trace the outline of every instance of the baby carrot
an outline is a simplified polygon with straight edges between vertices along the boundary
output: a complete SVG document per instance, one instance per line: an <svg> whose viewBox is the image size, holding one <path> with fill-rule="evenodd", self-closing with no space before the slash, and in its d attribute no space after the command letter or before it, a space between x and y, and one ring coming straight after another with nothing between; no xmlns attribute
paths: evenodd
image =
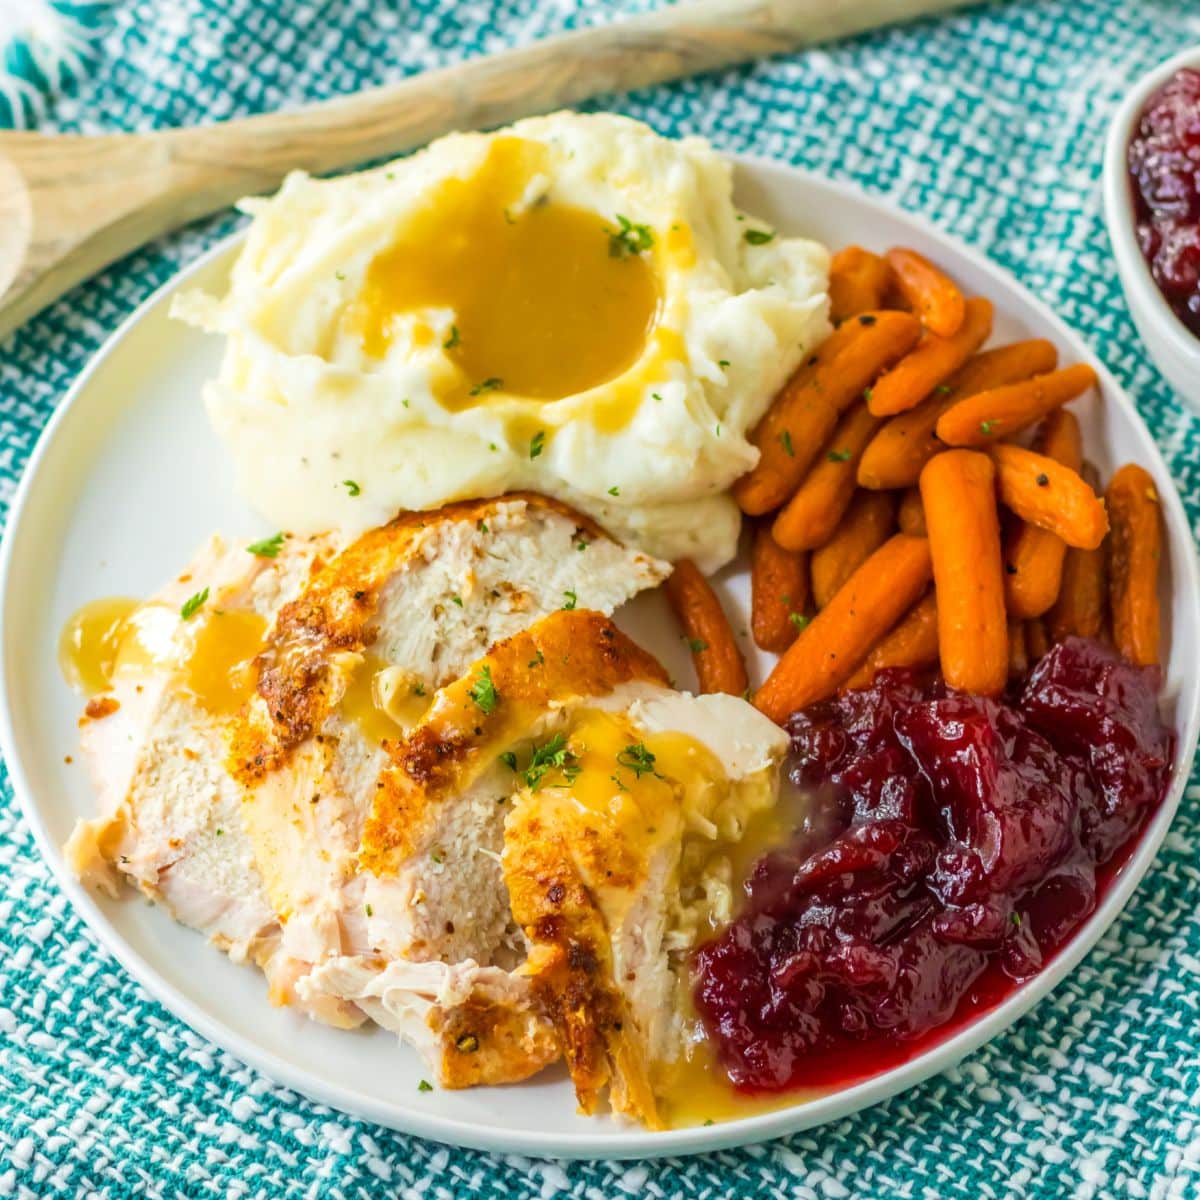
<svg viewBox="0 0 1200 1200"><path fill-rule="evenodd" d="M1026 522L1018 522L1005 541L1005 590L1006 606L1010 616L1020 619L1042 616L1055 602L1061 586L1066 544L1057 534ZM1058 409L1045 418L1034 442L1034 449L1077 472L1082 464L1082 442L1079 424L1074 414L1064 409Z"/></svg>
<svg viewBox="0 0 1200 1200"><path fill-rule="evenodd" d="M1003 503L1025 521L1056 534L1069 545L1089 549L1099 545L1109 527L1104 504L1077 472L1047 456L1015 445L1001 444L992 448L991 454L997 468L996 475L999 494Z"/></svg>
<svg viewBox="0 0 1200 1200"><path fill-rule="evenodd" d="M919 488L913 487L905 491L900 502L898 520L901 530L914 536L927 536L928 532Z"/></svg>
<svg viewBox="0 0 1200 1200"><path fill-rule="evenodd" d="M1050 644L1043 619L1034 618L1024 622L1024 633L1026 644L1027 661L1031 666L1036 664L1049 650Z"/></svg>
<svg viewBox="0 0 1200 1200"><path fill-rule="evenodd" d="M1008 635L1009 657L1008 674L1010 679L1023 676L1027 671L1029 664L1024 622L1010 619L1008 623Z"/></svg>
<svg viewBox="0 0 1200 1200"><path fill-rule="evenodd" d="M891 668L921 668L933 665L938 659L937 607L935 593L931 590L903 619L896 627L876 644L863 664L846 683L846 689L860 688L869 685L880 670Z"/></svg>
<svg viewBox="0 0 1200 1200"><path fill-rule="evenodd" d="M858 461L864 448L874 435L880 423L861 402L846 414L823 451L822 455L774 522L772 532L775 539L784 548L795 551L816 549L830 539L855 493Z"/></svg>
<svg viewBox="0 0 1200 1200"><path fill-rule="evenodd" d="M838 414L860 396L879 372L908 352L920 336L920 323L907 313L884 312L859 314L832 336L839 339L839 350L827 361L819 361L810 375L804 375L795 386L789 381L750 435L750 441L761 451L757 465L733 485L733 496L741 508L750 515L761 515L781 505L796 489L837 422Z"/></svg>
<svg viewBox="0 0 1200 1200"><path fill-rule="evenodd" d="M1103 629L1107 587L1105 546L1090 550L1067 548L1063 564L1060 590L1056 601L1045 618L1050 636L1056 642L1070 636L1099 637ZM1084 464L1082 475L1086 482L1094 488L1098 478L1090 464Z"/></svg>
<svg viewBox="0 0 1200 1200"><path fill-rule="evenodd" d="M1094 386L1097 380L1095 371L1085 363L1075 365L1021 382L976 393L961 400L948 408L937 421L936 436L949 446L982 447L1016 433Z"/></svg>
<svg viewBox="0 0 1200 1200"><path fill-rule="evenodd" d="M1161 518L1158 493L1152 477L1142 468L1133 463L1120 468L1111 479L1105 494L1112 520L1112 534L1109 552L1109 590L1113 627L1113 640L1119 652L1136 665L1150 665L1159 662L1160 618L1158 592L1158 576L1161 541Z"/></svg>
<svg viewBox="0 0 1200 1200"><path fill-rule="evenodd" d="M946 338L929 331L914 350L883 375L870 390L868 402L873 414L881 417L893 415L912 409L960 369L988 338L992 329L993 307L989 301L981 297L973 297L966 302L966 316L956 332Z"/></svg>
<svg viewBox="0 0 1200 1200"><path fill-rule="evenodd" d="M933 433L939 417L954 403L977 392L1011 384L1054 369L1058 354L1052 343L1042 339L1032 339L980 352L972 357L951 379L935 388L933 395L914 408L889 419L866 449L859 466L858 478L860 486L875 489L907 487L917 484L921 468L933 455L946 447Z"/></svg>
<svg viewBox="0 0 1200 1200"><path fill-rule="evenodd" d="M832 694L863 662L874 644L888 631L925 590L930 578L930 558L928 541L897 533L873 553L851 576L827 606L817 614L788 649L752 700L758 708L777 723L785 721L791 714Z"/></svg>
<svg viewBox="0 0 1200 1200"><path fill-rule="evenodd" d="M1004 606L999 524L995 496L995 467L985 454L954 449L932 458L922 471L920 487L928 527L938 608L938 634L942 675L949 686L982 695L1001 692L1008 677L1008 641Z"/></svg>
<svg viewBox="0 0 1200 1200"><path fill-rule="evenodd" d="M896 502L889 493L859 490L855 495L832 537L811 555L811 579L814 602L818 609L825 607L849 577L894 531Z"/></svg>
<svg viewBox="0 0 1200 1200"><path fill-rule="evenodd" d="M739 696L746 694L748 681L745 664L722 606L705 577L690 560L684 559L677 562L665 585L666 595L682 627L692 653L701 693L724 692Z"/></svg>
<svg viewBox="0 0 1200 1200"><path fill-rule="evenodd" d="M795 639L804 620L803 616L808 597L808 568L807 555L794 553L783 549L772 538L768 524L760 524L755 528L751 557L751 630L755 643L764 650L781 654Z"/></svg>
<svg viewBox="0 0 1200 1200"><path fill-rule="evenodd" d="M928 329L941 337L951 337L958 331L965 317L965 302L961 292L951 279L916 251L904 248L894 248L886 254L886 259L893 271L900 291Z"/></svg>
<svg viewBox="0 0 1200 1200"><path fill-rule="evenodd" d="M831 263L829 280L830 318L835 324L864 312L881 308L892 277L891 269L884 259L856 245L850 245L834 254Z"/></svg>

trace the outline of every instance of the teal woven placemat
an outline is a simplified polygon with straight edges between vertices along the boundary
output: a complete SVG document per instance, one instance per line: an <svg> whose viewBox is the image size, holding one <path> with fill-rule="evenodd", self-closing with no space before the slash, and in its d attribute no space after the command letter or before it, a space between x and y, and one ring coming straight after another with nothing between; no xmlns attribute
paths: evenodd
<svg viewBox="0 0 1200 1200"><path fill-rule="evenodd" d="M453 1150L392 1133L308 1103L213 1048L152 1002L86 932L43 866L5 780L0 798L0 1195L360 1197L764 1197L1191 1197L1200 1195L1200 788L1193 786L1156 865L1124 915L1066 984L1003 1037L947 1074L859 1116L761 1147L686 1160L635 1164L556 1164ZM804 164L923 213L1002 263L1075 325L1133 394L1163 449L1194 520L1200 515L1200 437L1151 365L1130 324L1102 227L1099 173L1105 123L1132 78L1200 36L1200 9L1194 1L1029 0L881 33L825 50L604 102L667 133L702 133L721 147ZM50 35L11 47L3 60L25 77L0 88L0 114L53 129L150 128L269 109L485 52L646 4L524 0L448 4L437 0L174 0L129 0L115 5L58 3L77 19L77 59L59 73ZM112 328L157 286L233 224L224 216L140 252L74 293L0 347L0 504L5 508L36 436L73 378Z"/></svg>

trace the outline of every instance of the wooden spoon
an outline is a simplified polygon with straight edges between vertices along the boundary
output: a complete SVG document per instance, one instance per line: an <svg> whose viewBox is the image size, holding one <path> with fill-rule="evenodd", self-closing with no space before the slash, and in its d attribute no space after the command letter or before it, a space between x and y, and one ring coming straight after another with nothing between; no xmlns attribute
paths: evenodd
<svg viewBox="0 0 1200 1200"><path fill-rule="evenodd" d="M526 115L571 105L601 93L626 91L856 33L873 27L963 5L967 0L696 0L602 27L574 32L298 110L175 130L101 136L0 133L0 338L80 281L154 237L224 207L244 195L272 190L294 168L321 174L409 150L451 130L496 126Z"/></svg>

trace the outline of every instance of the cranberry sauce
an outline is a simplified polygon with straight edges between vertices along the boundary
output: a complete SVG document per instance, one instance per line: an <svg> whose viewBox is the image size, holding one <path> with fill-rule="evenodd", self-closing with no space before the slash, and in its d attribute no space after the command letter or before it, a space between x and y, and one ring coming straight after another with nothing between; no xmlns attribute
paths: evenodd
<svg viewBox="0 0 1200 1200"><path fill-rule="evenodd" d="M1181 69L1151 98L1142 114L1128 148L1127 162L1133 188L1137 238L1157 285L1175 312L1193 333L1200 335L1200 71Z"/></svg>
<svg viewBox="0 0 1200 1200"><path fill-rule="evenodd" d="M866 689L849 692L793 717L791 775L795 784L829 800L837 815L831 838L818 847L805 835L759 862L747 883L744 912L696 954L696 1005L733 1083L750 1090L773 1090L827 1082L829 1051L855 1056L873 1042L885 1060L897 1042L907 1043L951 1019L981 976L998 972L1011 982L1029 978L1096 905L1096 869L1130 838L1165 793L1175 738L1157 714L1158 669L1134 667L1098 641L1071 638L1053 648L1005 702L949 691L939 682L903 671L885 671Z"/></svg>

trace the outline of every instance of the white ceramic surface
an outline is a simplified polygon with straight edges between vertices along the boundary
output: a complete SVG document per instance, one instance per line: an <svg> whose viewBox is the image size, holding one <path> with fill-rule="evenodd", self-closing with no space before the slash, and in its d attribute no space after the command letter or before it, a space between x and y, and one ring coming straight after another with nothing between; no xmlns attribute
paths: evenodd
<svg viewBox="0 0 1200 1200"><path fill-rule="evenodd" d="M1200 45L1169 58L1138 81L1115 114L1107 136L1103 176L1103 191L1106 222L1119 275L1134 322L1154 361L1182 399L1195 410L1200 412L1200 339L1179 320L1162 295L1139 248L1136 237L1132 191L1125 162L1128 144L1147 101L1178 69L1185 67L1200 69Z"/></svg>
<svg viewBox="0 0 1200 1200"><path fill-rule="evenodd" d="M98 938L154 996L185 1022L239 1058L307 1096L356 1115L427 1137L473 1147L563 1157L634 1157L695 1152L761 1140L844 1116L943 1070L1011 1024L1072 969L1115 917L1152 861L1182 794L1200 720L1198 577L1184 510L1148 433L1110 375L1055 315L985 259L925 225L855 191L782 166L746 161L739 163L739 201L788 232L812 234L830 243L909 244L941 262L968 290L985 293L997 304L997 341L1036 334L1054 339L1065 359L1089 359L1098 370L1104 400L1082 406L1088 452L1106 476L1115 463L1134 458L1151 470L1161 490L1169 548L1162 582L1167 628L1167 704L1180 736L1179 760L1169 794L1100 907L1047 970L950 1040L883 1076L779 1111L712 1126L651 1134L604 1118L579 1118L561 1069L519 1087L419 1094L415 1084L424 1072L416 1058L382 1031L346 1033L325 1028L268 1005L260 975L236 966L158 909L134 899L112 902L86 893L65 868L60 849L77 817L93 812L93 799L82 766L63 763L75 749L78 700L62 683L55 665L55 638L76 606L100 595L151 592L214 530L247 537L268 532L232 493L230 468L204 418L199 385L216 370L220 344L166 318L170 297L183 283L219 286L236 246L221 246L149 300L114 336L75 385L35 450L11 513L0 568L0 741L28 820L61 885ZM685 679L689 668L658 596L639 600L621 619ZM747 575L741 566L728 569L719 583L728 605L746 611Z"/></svg>

